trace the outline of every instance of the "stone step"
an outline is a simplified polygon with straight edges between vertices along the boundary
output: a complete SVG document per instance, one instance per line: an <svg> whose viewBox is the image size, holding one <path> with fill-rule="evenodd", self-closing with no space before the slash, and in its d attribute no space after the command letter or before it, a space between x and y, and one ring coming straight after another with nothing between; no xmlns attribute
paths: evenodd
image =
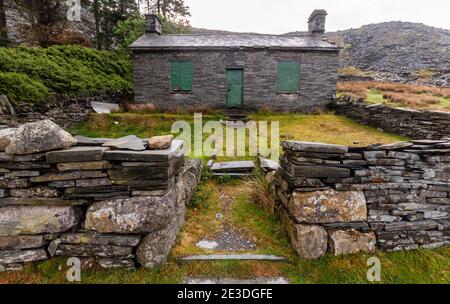
<svg viewBox="0 0 450 304"><path fill-rule="evenodd" d="M211 255L196 255L179 258L178 260L183 262L200 261L218 261L222 260L227 261L231 260L240 261L238 260L245 261L286 261L286 257L272 255L254 254L213 254Z"/></svg>
<svg viewBox="0 0 450 304"><path fill-rule="evenodd" d="M230 284L234 285L238 284L251 285L255 284L270 285L275 285L290 284L289 279L282 277L262 277L250 279L245 279L223 278L197 278L187 277L184 281L185 284L199 284L203 285L208 284Z"/></svg>
<svg viewBox="0 0 450 304"><path fill-rule="evenodd" d="M255 169L255 165L253 161L235 161L233 162L223 162L213 163L210 170L214 173L236 173L247 172L251 172Z"/></svg>

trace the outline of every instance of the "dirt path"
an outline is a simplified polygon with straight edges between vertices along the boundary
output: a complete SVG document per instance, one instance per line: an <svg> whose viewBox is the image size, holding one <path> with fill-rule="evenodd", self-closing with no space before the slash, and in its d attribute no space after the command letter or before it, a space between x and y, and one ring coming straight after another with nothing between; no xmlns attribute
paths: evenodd
<svg viewBox="0 0 450 304"><path fill-rule="evenodd" d="M177 245L172 252L172 258L190 257L201 255L209 257L219 255L235 255L239 257L252 255L256 260L246 261L236 261L236 272L231 278L239 278L241 270L247 274L243 277L247 280L263 280L287 282L286 278L281 278L283 263L267 261L267 257L272 256L282 257L290 253L289 247L280 236L279 226L273 218L265 214L254 206L249 199L249 194L251 190L243 181L236 180L222 185L216 181L209 181L198 190L197 197L201 197L203 203L201 207L189 209L186 223L180 237ZM194 271L185 279L192 282L214 280L230 279L230 274L225 273L211 277ZM191 261L193 269L196 263L206 263L199 261ZM247 267L251 267L250 275ZM226 264L231 261L221 261Z"/></svg>

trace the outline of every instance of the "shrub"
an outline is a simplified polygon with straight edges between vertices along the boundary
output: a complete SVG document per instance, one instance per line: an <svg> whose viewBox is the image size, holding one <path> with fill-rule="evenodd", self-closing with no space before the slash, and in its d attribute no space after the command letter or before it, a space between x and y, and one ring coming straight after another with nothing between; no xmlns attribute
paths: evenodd
<svg viewBox="0 0 450 304"><path fill-rule="evenodd" d="M440 103L440 99L436 97L427 95L414 94L404 93L384 93L383 98L392 101L390 102L398 103L405 106L410 107L427 107L431 105Z"/></svg>
<svg viewBox="0 0 450 304"><path fill-rule="evenodd" d="M11 82L9 86L2 86L0 94L5 94L14 103L22 102L33 103L42 101L42 95L37 92L47 92L51 94L61 94L72 96L83 94L105 92L131 92L132 88L131 61L127 57L106 51L99 51L79 46L54 46L47 48L22 47L16 48L0 48L0 72L5 73L12 73L24 75L30 79L30 94L24 94L21 90L22 86L19 77L12 78L18 82Z"/></svg>
<svg viewBox="0 0 450 304"><path fill-rule="evenodd" d="M13 101L18 100L33 100L37 103L43 102L50 95L48 90L43 83L37 80L34 80L24 74L11 72L0 72L0 93L7 95L9 99Z"/></svg>

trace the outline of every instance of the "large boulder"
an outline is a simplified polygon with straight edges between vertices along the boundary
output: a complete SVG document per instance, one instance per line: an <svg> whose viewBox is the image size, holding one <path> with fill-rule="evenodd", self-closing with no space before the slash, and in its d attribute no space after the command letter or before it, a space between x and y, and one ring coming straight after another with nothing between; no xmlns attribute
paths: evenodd
<svg viewBox="0 0 450 304"><path fill-rule="evenodd" d="M354 230L336 230L330 232L330 243L331 251L336 255L340 255L355 254L360 252L364 252L371 253L375 251L376 247L376 237L374 232L366 233L359 232Z"/></svg>
<svg viewBox="0 0 450 304"><path fill-rule="evenodd" d="M143 196L124 199L107 200L95 203L89 207L87 211L85 225L86 229L104 233L135 234L140 234L153 232L161 229L165 227L171 222L175 212L175 207L178 198L176 190L173 189L163 196Z"/></svg>
<svg viewBox="0 0 450 304"><path fill-rule="evenodd" d="M6 147L5 152L9 154L13 154L22 155L43 152L59 149L66 149L76 144L77 140L53 122L49 120L40 121L26 124L19 127L12 138L10 144Z"/></svg>
<svg viewBox="0 0 450 304"><path fill-rule="evenodd" d="M29 235L51 233L57 233L64 232L74 227L80 222L81 214L79 207L69 206L14 206L10 207L0 207L0 236Z"/></svg>
<svg viewBox="0 0 450 304"><path fill-rule="evenodd" d="M334 190L325 190L327 191L305 192L294 192L290 200L288 205L290 213L298 223L318 224L335 223L362 222L367 220L367 209L365 197L362 191L352 191L338 192Z"/></svg>
<svg viewBox="0 0 450 304"><path fill-rule="evenodd" d="M295 224L289 217L289 216L283 209L280 214L283 225L287 233L293 247L301 258L308 259L316 259L326 254L327 250L328 236L327 231L322 226L314 225L309 225Z"/></svg>

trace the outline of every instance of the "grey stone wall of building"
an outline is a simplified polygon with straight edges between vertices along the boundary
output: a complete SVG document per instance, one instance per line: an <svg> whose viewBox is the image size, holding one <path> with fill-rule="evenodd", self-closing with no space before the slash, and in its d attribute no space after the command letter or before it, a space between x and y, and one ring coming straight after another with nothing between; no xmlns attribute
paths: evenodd
<svg viewBox="0 0 450 304"><path fill-rule="evenodd" d="M342 97L329 104L329 108L338 114L343 115L355 120L360 123L383 129L386 131L414 139L440 139L446 137L450 137L450 113L439 111L421 111L412 109L400 108L394 108L379 104L375 105L354 101L347 97Z"/></svg>
<svg viewBox="0 0 450 304"><path fill-rule="evenodd" d="M226 107L226 69L240 67L244 69L244 109L251 110L264 108L282 111L312 112L324 108L336 93L337 72L339 64L337 51L288 51L258 50L191 51L134 51L134 67L135 103L153 103L162 108L185 107L190 108L202 108L206 106L220 109ZM300 90L298 94L277 94L277 61L284 60L300 61L301 65L300 80ZM188 60L193 62L193 91L186 93L173 93L171 89L171 60Z"/></svg>
<svg viewBox="0 0 450 304"><path fill-rule="evenodd" d="M377 248L387 251L405 250L423 248L436 248L450 245L450 155L448 148L450 140L418 140L387 145L357 148L316 143L294 142L283 142L284 153L277 176L276 193L282 221L293 246L301 257L308 258L317 258L328 252L338 255L360 252L372 252Z"/></svg>

